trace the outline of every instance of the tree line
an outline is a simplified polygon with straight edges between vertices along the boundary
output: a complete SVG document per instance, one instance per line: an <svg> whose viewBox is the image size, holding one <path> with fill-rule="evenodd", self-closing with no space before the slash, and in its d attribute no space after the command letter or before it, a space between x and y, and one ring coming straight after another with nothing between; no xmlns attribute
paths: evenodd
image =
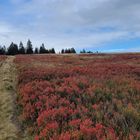
<svg viewBox="0 0 140 140"><path fill-rule="evenodd" d="M4 45L3 48L1 45L0 48L0 55L10 55L25 54L54 54L56 53L54 48L50 49L46 49L44 43L42 43L42 45L38 48L37 46L34 50L33 47L32 43L29 39L27 42L27 44L25 48L22 42L18 43L20 44L18 45L12 42L8 48L7 49ZM61 52L62 54L67 53L76 53L76 50L73 48L69 48L71 49L62 49Z"/></svg>

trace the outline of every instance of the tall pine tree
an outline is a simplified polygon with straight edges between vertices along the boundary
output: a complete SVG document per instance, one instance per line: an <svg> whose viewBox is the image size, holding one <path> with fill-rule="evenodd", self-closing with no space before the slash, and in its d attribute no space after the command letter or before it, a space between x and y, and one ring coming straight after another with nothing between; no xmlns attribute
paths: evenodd
<svg viewBox="0 0 140 140"><path fill-rule="evenodd" d="M3 46L0 46L0 55L2 55L6 54L6 50L5 46L1 47Z"/></svg>
<svg viewBox="0 0 140 140"><path fill-rule="evenodd" d="M41 44L39 51L40 54L47 53L47 51L44 44L42 42L42 46Z"/></svg>
<svg viewBox="0 0 140 140"><path fill-rule="evenodd" d="M32 43L29 39L27 42L26 54L33 54L33 50Z"/></svg>
<svg viewBox="0 0 140 140"><path fill-rule="evenodd" d="M18 48L17 44L15 44L12 42L7 51L7 54L10 55L14 55L18 54Z"/></svg>
<svg viewBox="0 0 140 140"><path fill-rule="evenodd" d="M25 54L25 49L22 42L20 42L19 47L19 54Z"/></svg>
<svg viewBox="0 0 140 140"><path fill-rule="evenodd" d="M34 53L34 54L38 54L39 52L37 47L36 46Z"/></svg>

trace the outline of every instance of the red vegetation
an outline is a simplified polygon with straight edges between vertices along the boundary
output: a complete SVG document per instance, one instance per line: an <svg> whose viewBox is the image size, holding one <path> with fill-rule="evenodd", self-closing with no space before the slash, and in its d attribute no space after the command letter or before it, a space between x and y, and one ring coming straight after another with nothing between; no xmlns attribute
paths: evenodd
<svg viewBox="0 0 140 140"><path fill-rule="evenodd" d="M140 138L140 87L140 54L124 54L120 55L59 55L44 55L34 56L17 56L15 62L20 72L18 85L19 89L19 93L17 102L19 106L20 118L23 121L24 127L28 127L29 132L35 135L35 140L101 140L131 140Z"/></svg>

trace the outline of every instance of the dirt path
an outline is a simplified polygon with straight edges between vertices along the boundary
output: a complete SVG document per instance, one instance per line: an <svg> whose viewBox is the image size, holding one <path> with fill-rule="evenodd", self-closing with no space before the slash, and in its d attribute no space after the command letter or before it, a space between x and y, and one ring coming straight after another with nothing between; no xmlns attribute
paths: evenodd
<svg viewBox="0 0 140 140"><path fill-rule="evenodd" d="M20 135L19 130L15 116L15 108L16 90L16 70L13 61L15 57L13 56L9 56L2 64L0 67L0 140L21 140L19 139Z"/></svg>

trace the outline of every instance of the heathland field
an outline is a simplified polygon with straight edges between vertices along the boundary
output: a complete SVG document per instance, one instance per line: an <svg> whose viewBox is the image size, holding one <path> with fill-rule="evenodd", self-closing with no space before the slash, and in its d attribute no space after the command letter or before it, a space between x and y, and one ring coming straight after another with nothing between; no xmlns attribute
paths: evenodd
<svg viewBox="0 0 140 140"><path fill-rule="evenodd" d="M85 54L75 55L71 54L67 55L66 54L62 55L27 55L5 56L0 56L0 140L140 140L140 53L134 53L132 54Z"/></svg>

